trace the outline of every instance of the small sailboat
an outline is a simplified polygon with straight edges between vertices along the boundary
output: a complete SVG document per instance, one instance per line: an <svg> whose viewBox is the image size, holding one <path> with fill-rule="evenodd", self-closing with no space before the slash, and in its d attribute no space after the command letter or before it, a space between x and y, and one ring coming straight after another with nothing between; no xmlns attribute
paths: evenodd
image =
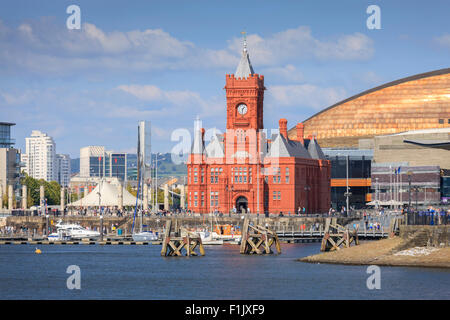
<svg viewBox="0 0 450 320"><path fill-rule="evenodd" d="M212 230L212 217L210 221L211 221L210 230L205 230L197 231L202 241L202 244L205 245L221 245L224 243L222 239L219 239L217 233Z"/></svg>

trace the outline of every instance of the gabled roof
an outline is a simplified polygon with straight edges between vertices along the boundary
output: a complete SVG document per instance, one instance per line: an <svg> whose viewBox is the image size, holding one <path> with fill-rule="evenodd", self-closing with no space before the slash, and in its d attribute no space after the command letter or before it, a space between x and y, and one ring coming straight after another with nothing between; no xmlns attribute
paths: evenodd
<svg viewBox="0 0 450 320"><path fill-rule="evenodd" d="M224 157L223 140L223 136L218 134L214 134L211 138L211 142L207 145L205 149L207 157L216 158L220 158Z"/></svg>
<svg viewBox="0 0 450 320"><path fill-rule="evenodd" d="M300 141L287 140L282 134L276 134L273 139L269 147L269 151L266 157L287 157L308 158L312 158L308 152L304 147Z"/></svg>
<svg viewBox="0 0 450 320"><path fill-rule="evenodd" d="M316 141L315 138L312 138L309 143L308 146L308 152L313 159L319 159L326 160L326 157L323 152L319 145Z"/></svg>

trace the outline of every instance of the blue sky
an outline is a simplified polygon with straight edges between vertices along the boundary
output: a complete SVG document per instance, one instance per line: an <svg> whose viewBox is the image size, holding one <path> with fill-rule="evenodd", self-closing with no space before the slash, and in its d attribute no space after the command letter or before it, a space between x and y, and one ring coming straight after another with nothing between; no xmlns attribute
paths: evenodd
<svg viewBox="0 0 450 320"><path fill-rule="evenodd" d="M6 0L0 3L0 120L17 123L12 132L18 148L24 149L25 138L34 130L41 130L54 137L58 153L66 153L78 158L80 148L89 145L104 145L110 150L133 152L136 148L137 121L152 120L153 151L168 152L177 144L170 140L171 132L179 127L193 130L193 122L197 115L202 119L204 128L216 127L223 131L225 127L225 74L234 73L240 57L242 44L241 30L247 31L249 53L255 72L265 76L265 128L277 128L279 118L286 117L291 127L326 107L360 92L390 81L416 74L449 67L450 47L450 1L371 1L355 0L333 1L102 1L66 1ZM374 4L381 8L381 30L368 30L366 7ZM66 7L77 4L81 10L81 30L68 30Z"/></svg>

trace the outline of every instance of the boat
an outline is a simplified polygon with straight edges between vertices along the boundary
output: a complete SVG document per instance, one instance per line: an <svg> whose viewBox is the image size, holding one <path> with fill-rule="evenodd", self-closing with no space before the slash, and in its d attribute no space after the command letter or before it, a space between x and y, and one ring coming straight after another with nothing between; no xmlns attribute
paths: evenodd
<svg viewBox="0 0 450 320"><path fill-rule="evenodd" d="M230 224L215 224L213 230L213 232L217 235L217 239L221 239L226 242L240 243L241 239L242 236L238 226L234 226Z"/></svg>
<svg viewBox="0 0 450 320"><path fill-rule="evenodd" d="M199 231L196 233L198 233L201 239L203 245L221 245L224 243L223 240L216 237L218 235L214 232L204 231Z"/></svg>
<svg viewBox="0 0 450 320"><path fill-rule="evenodd" d="M154 232L151 230L144 230L142 227L141 230L138 232L132 234L133 241L154 241L158 240L158 233ZM144 226L143 226L144 228L146 227Z"/></svg>
<svg viewBox="0 0 450 320"><path fill-rule="evenodd" d="M56 225L57 231L52 233L48 235L47 239L50 241L65 240L69 240L89 238L96 238L100 237L100 233L97 231L91 230L84 228L78 224L64 224L60 219Z"/></svg>

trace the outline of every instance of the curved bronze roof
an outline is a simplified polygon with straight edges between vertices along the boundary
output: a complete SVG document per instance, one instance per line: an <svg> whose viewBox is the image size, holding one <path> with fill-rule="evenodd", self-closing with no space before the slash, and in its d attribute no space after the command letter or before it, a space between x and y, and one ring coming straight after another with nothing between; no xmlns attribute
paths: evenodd
<svg viewBox="0 0 450 320"><path fill-rule="evenodd" d="M305 122L314 117L324 112L350 101L365 95L382 89L400 84L406 82L420 79L438 75L446 74L450 73L450 68L446 68L428 72L419 74L407 77L387 83L373 88L360 93L339 102L331 106L324 109L303 121Z"/></svg>
<svg viewBox="0 0 450 320"><path fill-rule="evenodd" d="M403 78L362 92L322 110L303 121L305 137L312 135L316 137L322 147L357 147L359 139L370 138L376 135L391 134L413 130L439 128L450 128L450 68L446 68ZM296 127L289 130L288 134L291 139L296 139Z"/></svg>

